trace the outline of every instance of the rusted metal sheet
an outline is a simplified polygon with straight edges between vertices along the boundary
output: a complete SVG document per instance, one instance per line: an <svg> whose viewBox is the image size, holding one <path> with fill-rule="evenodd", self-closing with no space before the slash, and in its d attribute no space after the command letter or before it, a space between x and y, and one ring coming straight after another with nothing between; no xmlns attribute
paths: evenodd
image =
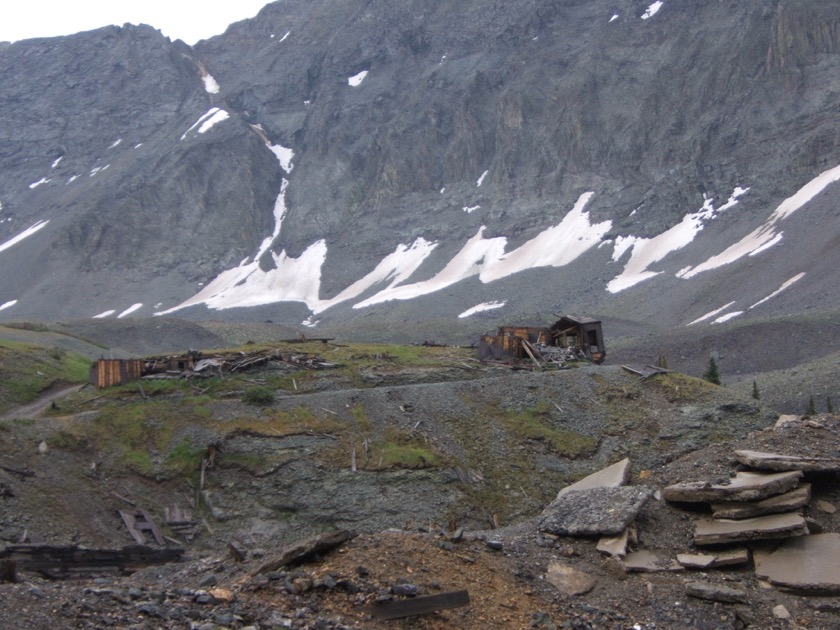
<svg viewBox="0 0 840 630"><path fill-rule="evenodd" d="M100 359L91 366L90 377L90 382L100 388L108 387L124 383L138 379L143 375L145 362L141 359Z"/></svg>

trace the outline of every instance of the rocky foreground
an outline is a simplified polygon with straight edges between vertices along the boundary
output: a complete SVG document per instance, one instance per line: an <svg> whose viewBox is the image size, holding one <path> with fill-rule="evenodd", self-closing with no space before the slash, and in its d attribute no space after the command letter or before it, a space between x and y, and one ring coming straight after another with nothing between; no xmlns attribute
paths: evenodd
<svg viewBox="0 0 840 630"><path fill-rule="evenodd" d="M840 556L839 417L792 418L736 442L711 446L654 469L632 470L631 461L621 462L562 491L540 516L507 528L488 531L451 530L432 524L358 535L339 535L331 546L260 549L240 540L210 552L188 552L182 562L147 567L128 575L101 571L53 581L20 569L16 583L0 584L0 625L19 628L495 628L831 628L840 626ZM382 620L384 609L467 590L469 604L399 620Z"/></svg>

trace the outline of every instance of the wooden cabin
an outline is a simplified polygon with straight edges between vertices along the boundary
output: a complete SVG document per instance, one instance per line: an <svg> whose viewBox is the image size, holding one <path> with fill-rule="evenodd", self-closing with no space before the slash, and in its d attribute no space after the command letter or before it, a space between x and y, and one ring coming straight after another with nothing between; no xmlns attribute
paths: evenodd
<svg viewBox="0 0 840 630"><path fill-rule="evenodd" d="M551 327L509 326L501 326L495 335L483 335L478 345L478 355L481 360L491 359L520 358L528 358L528 345L533 348L559 348L577 350L575 354L598 364L602 363L606 357L606 353L601 324L599 320L586 317L566 316L559 318Z"/></svg>
<svg viewBox="0 0 840 630"><path fill-rule="evenodd" d="M143 359L107 359L101 358L91 365L90 372L90 377L89 382L99 388L103 388L117 385L141 378L145 369L145 363Z"/></svg>

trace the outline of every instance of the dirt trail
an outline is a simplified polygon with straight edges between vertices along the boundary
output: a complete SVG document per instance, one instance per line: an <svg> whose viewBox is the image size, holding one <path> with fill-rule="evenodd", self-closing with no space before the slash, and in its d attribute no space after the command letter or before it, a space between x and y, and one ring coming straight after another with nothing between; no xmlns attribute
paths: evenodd
<svg viewBox="0 0 840 630"><path fill-rule="evenodd" d="M30 419L35 417L39 414L55 401L65 397L82 389L87 384L75 384L57 389L51 388L46 391L38 398L32 402L15 408L0 416L0 420L17 419Z"/></svg>

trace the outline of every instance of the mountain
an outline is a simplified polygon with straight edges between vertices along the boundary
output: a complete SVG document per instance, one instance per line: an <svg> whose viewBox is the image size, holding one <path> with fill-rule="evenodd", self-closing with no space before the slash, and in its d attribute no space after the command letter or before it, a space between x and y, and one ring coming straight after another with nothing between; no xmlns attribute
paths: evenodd
<svg viewBox="0 0 840 630"><path fill-rule="evenodd" d="M265 320L329 331L338 327L387 336L432 334L470 337L503 321L543 320L558 312L584 313L612 321L614 330L708 329L714 324L840 311L837 275L840 235L840 8L834 0L728 2L604 0L515 0L503 3L464 1L280 0L220 35L190 47L147 26L110 27L66 37L0 44L0 320L58 320L166 314L195 319Z"/></svg>

